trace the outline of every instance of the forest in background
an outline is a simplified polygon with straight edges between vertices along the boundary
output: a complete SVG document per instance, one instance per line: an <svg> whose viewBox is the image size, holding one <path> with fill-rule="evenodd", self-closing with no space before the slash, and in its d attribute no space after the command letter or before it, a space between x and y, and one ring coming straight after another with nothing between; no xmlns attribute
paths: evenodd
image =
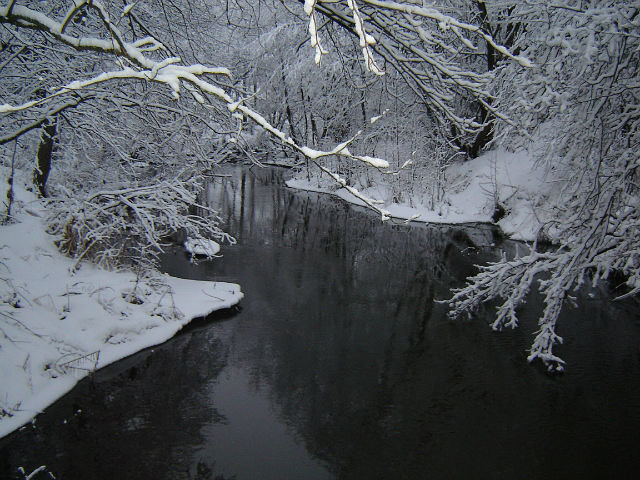
<svg viewBox="0 0 640 480"><path fill-rule="evenodd" d="M124 263L148 269L167 238L179 231L193 237L227 239L214 213L194 214L203 173L225 159L248 158L255 163L288 161L309 179L321 173L331 184L349 189L385 218L385 210L360 190L375 184L387 185L391 202L420 202L435 210L446 197L448 166L472 161L486 149L528 150L551 186L538 199L546 215L537 239L555 243L553 248L532 247L528 255L487 265L450 299L452 317L469 314L481 303L499 298L494 330L517 326L517 309L532 288L540 289L546 301L529 359L541 359L551 369L563 367L552 347L563 339L555 332L559 311L581 285L615 277L623 298L640 292L640 252L637 179L640 112L640 2L616 1L322 1L166 0L151 2L5 0L0 8L0 147L8 181L3 220L10 223L14 174L27 171L48 206L47 227L64 253L111 267ZM12 296L11 283L4 281L3 301ZM496 215L506 207L495 202Z"/></svg>

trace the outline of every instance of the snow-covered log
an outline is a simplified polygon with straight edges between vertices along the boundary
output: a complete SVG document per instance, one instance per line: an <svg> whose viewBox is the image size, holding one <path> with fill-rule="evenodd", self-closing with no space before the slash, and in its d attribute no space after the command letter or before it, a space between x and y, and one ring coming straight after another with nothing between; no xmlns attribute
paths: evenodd
<svg viewBox="0 0 640 480"><path fill-rule="evenodd" d="M219 243L215 242L214 240L201 238L188 238L184 243L185 250L193 256L204 256L210 258L215 257L219 252L221 248Z"/></svg>

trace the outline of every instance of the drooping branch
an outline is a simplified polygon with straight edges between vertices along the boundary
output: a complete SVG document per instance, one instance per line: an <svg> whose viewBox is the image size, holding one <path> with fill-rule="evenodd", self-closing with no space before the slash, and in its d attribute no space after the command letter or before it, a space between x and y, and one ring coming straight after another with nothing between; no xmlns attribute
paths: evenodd
<svg viewBox="0 0 640 480"><path fill-rule="evenodd" d="M69 21L83 5L75 2L61 22L40 12L18 5L0 9L0 22L9 24L19 28L36 29L50 35L56 40L79 51L88 50L128 60L132 64L119 70L98 73L86 79L72 81L53 89L51 93L42 98L14 104L6 103L0 105L0 114L12 114L33 110L53 101L58 97L74 92L90 92L99 85L108 82L122 80L138 80L167 85L176 99L180 96L182 86L191 85L190 92L199 103L207 104L209 95L215 101L225 103L230 116L237 111L253 121L290 148L315 162L324 157L333 155L386 170L389 166L386 161L367 156L354 155L348 150L346 142L331 150L323 151L312 149L299 143L267 122L265 118L239 101L234 99L220 86L213 83L206 76L230 76L230 71L224 68L182 64L178 57L154 58L150 55L162 51L162 45L150 36L134 42L126 42L99 0L94 0L86 5L98 11L102 23L107 26L109 39L64 33L69 27ZM384 218L388 218L387 212L379 208L376 201L368 198L351 187L353 194L379 213Z"/></svg>
<svg viewBox="0 0 640 480"><path fill-rule="evenodd" d="M0 137L0 145L3 145L16 139L33 129L40 128L47 119L53 117L66 110L77 106L82 102L86 101L92 97L90 96L81 96L74 100L66 102L47 111L37 119L13 132L2 137Z"/></svg>
<svg viewBox="0 0 640 480"><path fill-rule="evenodd" d="M474 135L473 157L477 152L477 147L490 137L493 119L489 112L499 118L509 120L506 113L487 107L493 104L493 96L490 90L491 71L478 72L464 65L461 59L475 55L478 49L473 40L486 44L487 48L524 67L531 67L532 63L525 57L513 54L508 48L499 44L492 35L478 26L460 21L433 8L394 2L360 1L361 8L355 1L348 0L347 5L352 14L351 18L338 1L324 1L305 2L305 6L314 16L316 11L346 29L359 39L368 69L378 74L383 72L372 62L374 53L383 58L388 66L396 70L410 87L438 117L443 124L450 125L455 137L465 134ZM484 111L480 118L468 118L466 112L459 113L458 98L468 98ZM318 32L314 29L314 37L318 38Z"/></svg>

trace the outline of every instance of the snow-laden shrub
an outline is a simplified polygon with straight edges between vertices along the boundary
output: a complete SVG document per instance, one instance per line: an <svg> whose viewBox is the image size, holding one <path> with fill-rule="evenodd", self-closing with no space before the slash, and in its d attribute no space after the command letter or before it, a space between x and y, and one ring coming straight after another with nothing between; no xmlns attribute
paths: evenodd
<svg viewBox="0 0 640 480"><path fill-rule="evenodd" d="M113 267L123 263L136 264L151 264L163 250L172 235L179 234L195 238L213 238L234 243L234 239L220 229L219 219L213 211L206 207L197 204L196 194L199 179L193 178L187 181L165 180L151 185L135 186L114 190L99 190L79 196L70 194L62 187L58 197L48 201L50 214L46 220L48 232L58 237L57 244L61 251L77 259L88 258L106 267ZM208 216L192 214L194 207Z"/></svg>

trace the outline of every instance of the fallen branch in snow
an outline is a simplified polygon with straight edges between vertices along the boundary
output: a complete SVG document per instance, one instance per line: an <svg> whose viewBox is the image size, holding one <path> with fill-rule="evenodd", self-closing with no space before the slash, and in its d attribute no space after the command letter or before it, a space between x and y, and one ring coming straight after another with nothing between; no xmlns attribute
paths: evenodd
<svg viewBox="0 0 640 480"><path fill-rule="evenodd" d="M14 340L0 327L0 332L4 338L11 342L13 344L15 344ZM15 318L8 314L4 312L0 311L0 316L6 317L12 320L12 321L16 321Z"/></svg>
<svg viewBox="0 0 640 480"><path fill-rule="evenodd" d="M78 375L81 377L94 372L98 363L100 355L100 349L94 352L83 354L68 353L56 360L54 367L60 374L66 374L71 373L74 375Z"/></svg>

